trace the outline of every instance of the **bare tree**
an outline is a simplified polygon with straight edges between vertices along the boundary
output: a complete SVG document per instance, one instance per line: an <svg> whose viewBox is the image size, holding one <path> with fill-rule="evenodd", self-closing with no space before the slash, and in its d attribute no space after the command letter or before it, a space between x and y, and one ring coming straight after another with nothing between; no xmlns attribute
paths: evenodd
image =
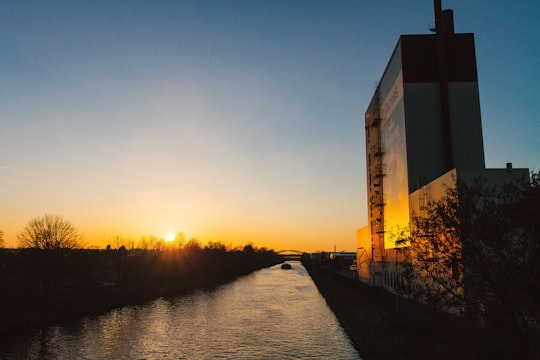
<svg viewBox="0 0 540 360"><path fill-rule="evenodd" d="M4 232L1 229L0 231L0 248L4 248L5 246Z"/></svg>
<svg viewBox="0 0 540 360"><path fill-rule="evenodd" d="M445 196L438 201L428 204L428 216L413 216L412 232L411 236L407 238L410 246L407 250L409 260L406 264L406 277L409 281L401 290L413 297L425 303L449 310L453 307L463 307L466 301L463 290L463 239L462 228L459 215L458 189L447 187Z"/></svg>
<svg viewBox="0 0 540 360"><path fill-rule="evenodd" d="M530 183L510 183L498 188L490 187L480 180L467 184L461 183L455 188L448 188L444 197L428 205L428 216L414 218L410 249L410 266L407 270L409 285L404 291L417 298L440 307L460 305L464 306L470 314L484 321L500 326L527 331L540 326L540 219L540 173L532 173Z"/></svg>
<svg viewBox="0 0 540 360"><path fill-rule="evenodd" d="M183 246L183 250L186 252L191 254L199 252L202 250L202 247L198 239L196 238L192 238Z"/></svg>
<svg viewBox="0 0 540 360"><path fill-rule="evenodd" d="M35 218L30 220L22 232L17 235L19 242L21 248L30 248L46 250L71 249L82 247L81 237L78 231L73 224L58 215L46 214L44 216Z"/></svg>

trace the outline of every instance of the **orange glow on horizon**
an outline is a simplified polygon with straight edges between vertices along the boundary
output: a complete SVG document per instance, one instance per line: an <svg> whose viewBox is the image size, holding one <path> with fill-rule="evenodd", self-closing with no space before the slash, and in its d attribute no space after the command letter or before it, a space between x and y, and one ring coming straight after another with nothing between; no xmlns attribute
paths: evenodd
<svg viewBox="0 0 540 360"><path fill-rule="evenodd" d="M217 217L211 212L206 213L206 221L201 220L204 211L197 209L198 214L187 214L167 209L160 213L147 211L148 206L143 207L143 211L136 212L133 208L128 212L117 211L119 206L115 205L97 214L91 211L77 213L71 209L57 212L73 224L81 234L84 248L105 249L109 244L112 249L122 246L129 248L151 248L160 241L163 245L177 241L180 246L195 237L203 247L212 242L224 244L227 248L242 248L249 243L255 247L277 250L290 249L309 252L341 250L354 252L355 242L355 225L346 219L337 221L327 221L316 213L306 213L296 217L291 214L284 216L265 217L256 212L247 217L244 212L234 211L222 213ZM4 232L5 247L18 248L17 234L22 231L27 222L34 214L11 214L5 217L7 226L1 228ZM174 241L166 241L173 236L168 234L169 232L175 235ZM36 211L37 215L48 210Z"/></svg>

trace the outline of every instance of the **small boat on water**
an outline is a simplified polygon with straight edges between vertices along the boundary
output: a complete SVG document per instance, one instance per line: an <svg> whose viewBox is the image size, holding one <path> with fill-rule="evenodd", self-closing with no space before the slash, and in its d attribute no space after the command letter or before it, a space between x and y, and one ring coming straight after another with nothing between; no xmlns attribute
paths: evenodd
<svg viewBox="0 0 540 360"><path fill-rule="evenodd" d="M292 268L290 264L288 263L284 263L281 265L281 269L290 269Z"/></svg>

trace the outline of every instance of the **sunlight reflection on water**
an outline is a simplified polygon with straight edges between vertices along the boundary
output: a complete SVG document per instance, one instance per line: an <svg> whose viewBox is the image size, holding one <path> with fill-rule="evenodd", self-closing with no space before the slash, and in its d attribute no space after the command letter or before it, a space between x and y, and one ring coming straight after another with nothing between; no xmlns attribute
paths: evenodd
<svg viewBox="0 0 540 360"><path fill-rule="evenodd" d="M48 328L27 339L20 339L6 351L0 350L0 359L329 359L360 359L356 351L304 268L299 262L292 262L293 270L281 270L279 265L261 270L211 291L198 291L188 295L158 299L141 305L119 308L98 316L88 316L76 321Z"/></svg>

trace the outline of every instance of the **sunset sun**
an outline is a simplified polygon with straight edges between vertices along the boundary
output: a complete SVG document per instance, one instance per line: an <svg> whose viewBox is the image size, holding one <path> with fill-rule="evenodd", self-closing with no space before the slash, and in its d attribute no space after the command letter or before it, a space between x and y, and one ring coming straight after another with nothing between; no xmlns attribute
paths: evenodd
<svg viewBox="0 0 540 360"><path fill-rule="evenodd" d="M167 242L171 242L174 241L176 237L175 233L171 232L169 232L165 235L165 239Z"/></svg>

